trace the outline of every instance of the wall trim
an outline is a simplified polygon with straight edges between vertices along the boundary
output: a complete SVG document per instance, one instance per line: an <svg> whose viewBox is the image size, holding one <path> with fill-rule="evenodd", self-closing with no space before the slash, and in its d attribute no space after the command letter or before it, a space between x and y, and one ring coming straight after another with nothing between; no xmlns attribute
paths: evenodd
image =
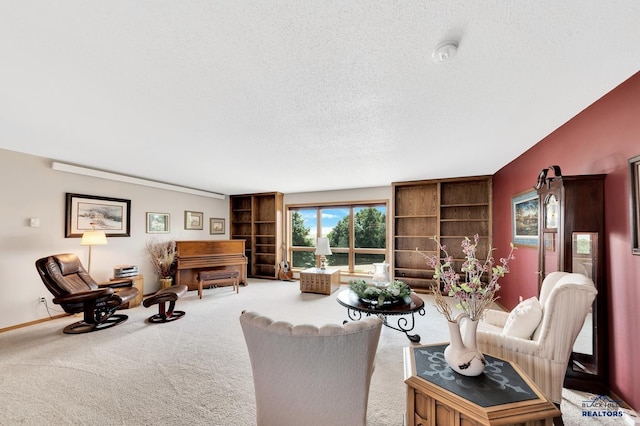
<svg viewBox="0 0 640 426"><path fill-rule="evenodd" d="M32 321L26 323L18 324L0 329L0 333L26 327L29 326L57 319L65 317L70 316L70 314L61 314L55 315L50 317Z"/></svg>
<svg viewBox="0 0 640 426"><path fill-rule="evenodd" d="M224 200L226 195L213 192L196 189L145 179L94 169L62 163L53 161L50 167L54 170L94 177L110 180L151 187L179 192Z"/></svg>

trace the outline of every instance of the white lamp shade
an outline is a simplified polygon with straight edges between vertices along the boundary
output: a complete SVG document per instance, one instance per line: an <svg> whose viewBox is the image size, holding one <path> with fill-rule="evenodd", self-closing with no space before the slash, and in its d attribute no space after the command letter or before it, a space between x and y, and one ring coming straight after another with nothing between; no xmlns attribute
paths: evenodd
<svg viewBox="0 0 640 426"><path fill-rule="evenodd" d="M331 255L332 253L330 247L328 238L321 237L317 239L317 242L315 254L318 255Z"/></svg>
<svg viewBox="0 0 640 426"><path fill-rule="evenodd" d="M106 245L107 241L105 232L100 230L93 230L91 231L87 231L83 233L82 238L80 244L84 246L101 245Z"/></svg>

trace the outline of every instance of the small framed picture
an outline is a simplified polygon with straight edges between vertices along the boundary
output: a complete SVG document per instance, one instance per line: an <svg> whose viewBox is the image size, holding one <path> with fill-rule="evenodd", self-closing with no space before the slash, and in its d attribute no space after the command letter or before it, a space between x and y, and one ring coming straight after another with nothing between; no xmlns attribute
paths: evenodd
<svg viewBox="0 0 640 426"><path fill-rule="evenodd" d="M147 212L146 221L146 233L152 234L161 233L170 233L170 214L166 213Z"/></svg>
<svg viewBox="0 0 640 426"><path fill-rule="evenodd" d="M225 219L223 218L210 218L210 234L224 234L225 232Z"/></svg>
<svg viewBox="0 0 640 426"><path fill-rule="evenodd" d="M201 212L189 211L185 211L185 217L184 230L203 230L203 213Z"/></svg>

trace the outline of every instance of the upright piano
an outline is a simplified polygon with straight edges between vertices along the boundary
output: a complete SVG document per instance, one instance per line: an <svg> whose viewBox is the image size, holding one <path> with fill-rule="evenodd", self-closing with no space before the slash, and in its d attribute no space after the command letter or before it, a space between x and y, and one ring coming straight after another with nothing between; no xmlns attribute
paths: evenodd
<svg viewBox="0 0 640 426"><path fill-rule="evenodd" d="M247 259L245 255L245 240L204 240L200 241L176 241L177 259L176 285L184 284L188 286L189 290L198 290L198 285L197 276L199 271L212 270L222 270L226 269L237 270L240 274L239 281L241 285L247 285Z"/></svg>

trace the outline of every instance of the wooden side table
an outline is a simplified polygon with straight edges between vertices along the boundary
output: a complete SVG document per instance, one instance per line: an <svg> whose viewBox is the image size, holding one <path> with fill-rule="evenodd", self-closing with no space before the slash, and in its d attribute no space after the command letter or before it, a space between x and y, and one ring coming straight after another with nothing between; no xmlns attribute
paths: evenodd
<svg viewBox="0 0 640 426"><path fill-rule="evenodd" d="M340 285L340 269L328 269L310 268L300 272L300 288L301 292L317 293L322 294L329 295L338 289Z"/></svg>
<svg viewBox="0 0 640 426"><path fill-rule="evenodd" d="M446 344L404 347L405 382L407 386L407 410L405 422L406 426L449 425L465 425L469 426L490 425L502 425L553 426L553 418L561 415L559 410L536 386L516 364L486 355L487 365L484 373L476 377L467 377L454 372L446 363L443 352Z"/></svg>
<svg viewBox="0 0 640 426"><path fill-rule="evenodd" d="M122 278L112 278L107 282L99 283L99 287L108 287L112 288L117 292L119 288L132 286L137 288L139 292L137 296L128 303L128 308L132 308L140 305L142 301L144 294L144 284L143 275L139 274L134 276Z"/></svg>

